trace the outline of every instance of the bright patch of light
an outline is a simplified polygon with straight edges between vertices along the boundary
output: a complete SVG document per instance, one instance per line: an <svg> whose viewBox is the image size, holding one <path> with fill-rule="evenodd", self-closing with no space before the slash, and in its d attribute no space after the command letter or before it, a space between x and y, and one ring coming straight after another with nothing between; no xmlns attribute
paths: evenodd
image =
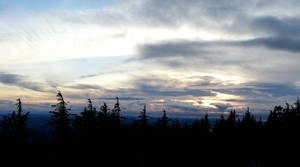
<svg viewBox="0 0 300 167"><path fill-rule="evenodd" d="M212 104L218 103L221 101L210 99L206 99L208 100L201 100L202 104L201 102L201 106L209 108L218 108Z"/></svg>

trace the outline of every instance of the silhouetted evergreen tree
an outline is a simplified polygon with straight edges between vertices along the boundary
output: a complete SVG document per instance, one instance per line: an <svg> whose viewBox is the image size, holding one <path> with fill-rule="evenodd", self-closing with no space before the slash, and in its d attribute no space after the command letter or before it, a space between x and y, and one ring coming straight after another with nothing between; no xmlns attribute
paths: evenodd
<svg viewBox="0 0 300 167"><path fill-rule="evenodd" d="M156 125L158 127L163 129L164 128L168 128L169 127L169 123L170 119L168 117L166 113L166 111L167 110L163 109L163 115L161 119L159 119Z"/></svg>
<svg viewBox="0 0 300 167"><path fill-rule="evenodd" d="M203 126L203 133L204 133L208 134L210 129L210 125L208 117L208 114L204 115L206 116L201 120L201 122Z"/></svg>
<svg viewBox="0 0 300 167"><path fill-rule="evenodd" d="M236 119L236 111L234 110L232 111L230 111L230 113L226 120L225 121L224 125L223 126L223 130L226 131L227 134L230 135L234 135L232 134L236 133L237 124Z"/></svg>
<svg viewBox="0 0 300 167"><path fill-rule="evenodd" d="M9 116L4 116L1 124L2 130L2 135L7 138L8 138L12 141L16 142L21 143L27 142L27 137L28 139L29 132L26 128L29 112L23 114L22 103L20 98L18 98L16 103L17 111L13 111L11 115Z"/></svg>
<svg viewBox="0 0 300 167"><path fill-rule="evenodd" d="M256 125L256 121L255 117L250 113L250 111L248 107L245 113L241 122L241 126L248 129L252 129L256 127L257 123Z"/></svg>
<svg viewBox="0 0 300 167"><path fill-rule="evenodd" d="M271 111L270 112L270 113L267 119L266 126L267 128L274 129L278 129L280 128L282 124L281 125L282 120L281 122L281 116L283 111L283 107L279 105L280 106L275 106L273 110ZM289 108L289 106L287 103L287 108Z"/></svg>
<svg viewBox="0 0 300 167"><path fill-rule="evenodd" d="M70 109L67 108L67 104L63 97L62 93L59 91L58 90L57 97L57 104L52 106L54 109L55 110L48 112L52 114L51 118L50 116L49 124L53 125L54 126L54 130L53 137L56 143L57 142L65 142L69 139L71 131L71 124L72 120L70 117L72 114L69 113Z"/></svg>
<svg viewBox="0 0 300 167"><path fill-rule="evenodd" d="M223 114L222 113L219 120L216 120L213 131L214 131L215 134L223 134L225 125L225 119Z"/></svg>
<svg viewBox="0 0 300 167"><path fill-rule="evenodd" d="M76 117L74 123L75 121L75 129L81 133L82 135L83 133L88 134L93 133L94 130L95 132L97 120L97 113L96 109L93 105L91 99L88 99L88 106L84 108L84 111L80 113L80 115Z"/></svg>
<svg viewBox="0 0 300 167"><path fill-rule="evenodd" d="M119 97L116 97L117 102L115 104L113 109L112 110L111 116L113 123L114 127L120 127L121 125L121 119L120 114L121 110L119 101Z"/></svg>
<svg viewBox="0 0 300 167"><path fill-rule="evenodd" d="M229 126L233 128L235 126L236 122L236 111L234 110L232 111L230 111L230 113L226 121L228 125Z"/></svg>
<svg viewBox="0 0 300 167"><path fill-rule="evenodd" d="M298 116L300 113L300 103L299 96L296 100L295 104L294 102L295 107L295 111L297 114Z"/></svg>
<svg viewBox="0 0 300 167"><path fill-rule="evenodd" d="M263 125L262 117L260 116L257 122L257 127L261 129L262 128L263 128L264 123Z"/></svg>
<svg viewBox="0 0 300 167"><path fill-rule="evenodd" d="M142 128L146 128L148 125L148 119L146 113L146 105L144 105L144 107L142 111L140 112L139 119L140 117L139 123Z"/></svg>
<svg viewBox="0 0 300 167"><path fill-rule="evenodd" d="M98 113L101 113L104 117L108 117L110 113L109 110L109 109L106 103L104 102L102 106L100 108L100 112Z"/></svg>
<svg viewBox="0 0 300 167"><path fill-rule="evenodd" d="M201 120L197 120L193 121L192 126L193 131L196 131L197 133L201 133L206 135L207 134L209 133L209 129L210 127L208 118L208 114L206 114Z"/></svg>
<svg viewBox="0 0 300 167"><path fill-rule="evenodd" d="M24 138L24 140L27 136L25 135L28 135L28 132L26 128L28 118L29 114L29 112L27 112L24 114L23 115L22 103L20 97L19 99L18 97L17 102L15 105L17 106L17 112L15 120L16 122L16 133L17 133L19 138Z"/></svg>
<svg viewBox="0 0 300 167"><path fill-rule="evenodd" d="M111 121L112 117L110 111L110 110L106 103L104 101L103 105L100 106L100 109L98 113L97 114L97 123L99 128L102 128L111 126Z"/></svg>

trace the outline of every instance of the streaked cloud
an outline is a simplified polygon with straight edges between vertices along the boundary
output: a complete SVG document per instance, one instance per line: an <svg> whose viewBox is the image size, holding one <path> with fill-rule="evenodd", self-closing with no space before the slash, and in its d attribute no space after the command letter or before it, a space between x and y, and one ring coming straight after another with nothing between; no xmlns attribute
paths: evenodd
<svg viewBox="0 0 300 167"><path fill-rule="evenodd" d="M45 91L43 85L41 83L33 82L25 78L27 77L15 74L9 74L1 72L0 73L0 83L10 86L15 86L28 89L35 91Z"/></svg>

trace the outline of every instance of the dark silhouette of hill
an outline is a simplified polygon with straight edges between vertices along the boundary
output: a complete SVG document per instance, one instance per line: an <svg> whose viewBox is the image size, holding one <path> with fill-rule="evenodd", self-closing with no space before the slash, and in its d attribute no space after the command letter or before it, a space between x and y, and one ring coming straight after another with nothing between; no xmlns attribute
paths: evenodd
<svg viewBox="0 0 300 167"><path fill-rule="evenodd" d="M296 166L300 165L298 158L300 123L300 102L298 98L294 104L287 104L283 106L276 106L271 110L267 120L263 122L261 118L256 118L248 108L242 117L238 117L233 109L228 116L222 116L214 122L209 119L209 115L189 123L169 118L166 110L162 109L161 118L155 119L148 116L146 104L141 110L137 118L123 118L118 96L112 109L105 103L99 108L95 107L92 100L88 99L87 105L80 114L72 114L61 92L57 92L57 103L53 105L49 115L41 120L37 117L23 111L21 99L17 99L16 110L9 115L2 116L1 124L0 143L1 153L0 158L2 163L7 162L11 164L19 162L23 164L43 161L43 163L69 165L77 164L107 166L210 166ZM27 125L30 120L37 120L36 124ZM37 121L48 121L46 126Z"/></svg>

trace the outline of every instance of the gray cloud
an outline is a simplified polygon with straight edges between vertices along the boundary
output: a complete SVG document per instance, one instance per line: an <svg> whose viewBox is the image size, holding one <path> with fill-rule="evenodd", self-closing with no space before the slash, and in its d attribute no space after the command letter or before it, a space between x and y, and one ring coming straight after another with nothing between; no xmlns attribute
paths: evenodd
<svg viewBox="0 0 300 167"><path fill-rule="evenodd" d="M68 88L78 89L82 90L89 89L104 90L103 89L102 87L97 85L83 84L76 84L78 85L68 86Z"/></svg>
<svg viewBox="0 0 300 167"><path fill-rule="evenodd" d="M248 83L247 86L251 86L253 87L257 90L261 92L270 94L277 97L282 96L295 96L295 97L300 95L300 89L293 85L289 84L285 84L267 83Z"/></svg>
<svg viewBox="0 0 300 167"><path fill-rule="evenodd" d="M293 17L279 18L272 16L262 16L264 17L259 17L252 20L250 24L252 29L262 31L267 34L271 34L270 33L276 36L287 37L299 37L300 33L300 19L299 21L298 17Z"/></svg>
<svg viewBox="0 0 300 167"><path fill-rule="evenodd" d="M145 98L131 97L119 97L119 100L130 101L134 101L145 100ZM105 100L103 101L107 100L109 101L113 100L111 101L116 101L116 98L108 97L103 97L99 98L95 98L98 100Z"/></svg>
<svg viewBox="0 0 300 167"><path fill-rule="evenodd" d="M229 51L225 49L221 50L217 48L220 47L265 47L271 49L288 51L293 52L300 52L300 38L275 37L270 37L268 38L257 38L249 40L233 41L185 41L187 40L181 41L173 41L151 44L146 44L139 47L139 52L141 60L142 59L169 58L176 58L180 57L181 58L194 57L203 58L208 57L212 55L223 54L226 56L226 52Z"/></svg>
<svg viewBox="0 0 300 167"><path fill-rule="evenodd" d="M138 78L136 78L133 82L133 84L136 90L136 91L133 92L140 92L148 96L174 96L172 97L181 96L189 96L187 95L199 97L200 96L215 96L214 92L213 94L209 89L201 89L191 88L187 86L183 87L178 87L177 85L181 83L181 81L176 79L170 79L169 77L165 76L151 76L151 78L142 77Z"/></svg>
<svg viewBox="0 0 300 167"><path fill-rule="evenodd" d="M215 106L217 108L216 111L221 112L228 112L229 109L233 107L230 103L225 104L219 103L212 103L211 105Z"/></svg>
<svg viewBox="0 0 300 167"><path fill-rule="evenodd" d="M234 43L233 44L244 46L251 46L256 47L263 46L270 49L281 50L286 51L299 53L300 51L300 38L296 38L278 37L272 37L268 38L259 38L252 40L242 41Z"/></svg>
<svg viewBox="0 0 300 167"><path fill-rule="evenodd" d="M243 33L252 34L263 34L259 31L263 31L266 33L286 34L290 32L300 32L296 29L299 24L299 20L296 20L297 16L293 17L290 13L297 13L299 2L294 0L283 1L283 0L270 1L262 0L250 0L246 2L239 0L219 0L215 1L205 0L163 0L142 0L138 1L130 0L123 0L121 1L117 1L114 6L106 8L105 10L86 10L75 13L69 13L67 12L59 14L62 21L78 24L85 24L90 23L102 26L111 26L128 25L152 27L165 27L176 28L177 26L188 25L220 31L226 31L226 33L235 34ZM276 11L272 10L274 8L278 9Z"/></svg>
<svg viewBox="0 0 300 167"><path fill-rule="evenodd" d="M281 83L267 83L253 82L249 82L251 83L246 83L238 85L238 87L234 88L225 88L227 89L220 88L222 89L217 88L216 91L229 94L237 95L241 95L249 97L256 97L263 96L267 97L267 95L269 95L273 97L288 96L293 96L295 97L300 95L300 89L296 86L291 84Z"/></svg>
<svg viewBox="0 0 300 167"><path fill-rule="evenodd" d="M244 2L236 0L234 1L225 1L193 0L188 1L182 0L167 0L163 1L157 0L145 0L138 3L132 3L133 9L132 13L140 19L143 24L149 25L170 26L174 26L178 25L187 24L205 27L211 27L218 28L218 24L226 24L227 20L231 20L246 14L247 8L255 6L255 2L250 0L251 1Z"/></svg>
<svg viewBox="0 0 300 167"><path fill-rule="evenodd" d="M213 45L211 42L190 41L189 41L171 41L167 42L151 44L146 44L139 47L139 50L140 58L145 59L165 58L184 57L202 56L211 53L208 51L204 49L207 47Z"/></svg>
<svg viewBox="0 0 300 167"><path fill-rule="evenodd" d="M222 93L229 94L239 96L243 98L229 99L224 100L230 103L236 103L240 104L245 107L246 106L250 107L255 112L259 113L263 113L271 109L275 105L279 105L277 104L283 105L287 102L294 102L296 98L300 95L300 88L291 84L283 83L268 83L254 82L250 82L252 83L247 83L235 85L235 87L219 87L213 90Z"/></svg>
<svg viewBox="0 0 300 167"><path fill-rule="evenodd" d="M149 96L170 96L174 97L179 96L186 96L190 95L193 96L214 96L216 95L208 90L190 89L189 88L175 89L171 89L158 86L153 86L145 84L140 84L142 85L138 85L137 89L141 92L148 95Z"/></svg>
<svg viewBox="0 0 300 167"><path fill-rule="evenodd" d="M0 73L0 83L2 83L6 85L18 86L19 87L29 89L36 91L44 91L44 90L41 84L36 82L29 81L23 76L15 74L9 74L1 72Z"/></svg>
<svg viewBox="0 0 300 167"><path fill-rule="evenodd" d="M197 112L200 113L204 113L209 111L209 110L204 108L192 106L190 106L182 104L170 104L166 106L168 107L167 108L172 111L172 110L176 109L178 110L190 112L197 113Z"/></svg>
<svg viewBox="0 0 300 167"><path fill-rule="evenodd" d="M296 63L300 61L300 57L297 55L300 51L300 38L286 37L267 37L265 38L258 38L246 40L232 41L189 41L185 40L179 41L178 40L159 43L145 44L139 47L139 53L135 60L142 62L155 64L165 68L166 64L171 69L196 71L207 72L214 72L218 71L219 73L233 75L242 75L264 82L296 82L300 80L300 78L295 76L300 72L300 68Z"/></svg>

